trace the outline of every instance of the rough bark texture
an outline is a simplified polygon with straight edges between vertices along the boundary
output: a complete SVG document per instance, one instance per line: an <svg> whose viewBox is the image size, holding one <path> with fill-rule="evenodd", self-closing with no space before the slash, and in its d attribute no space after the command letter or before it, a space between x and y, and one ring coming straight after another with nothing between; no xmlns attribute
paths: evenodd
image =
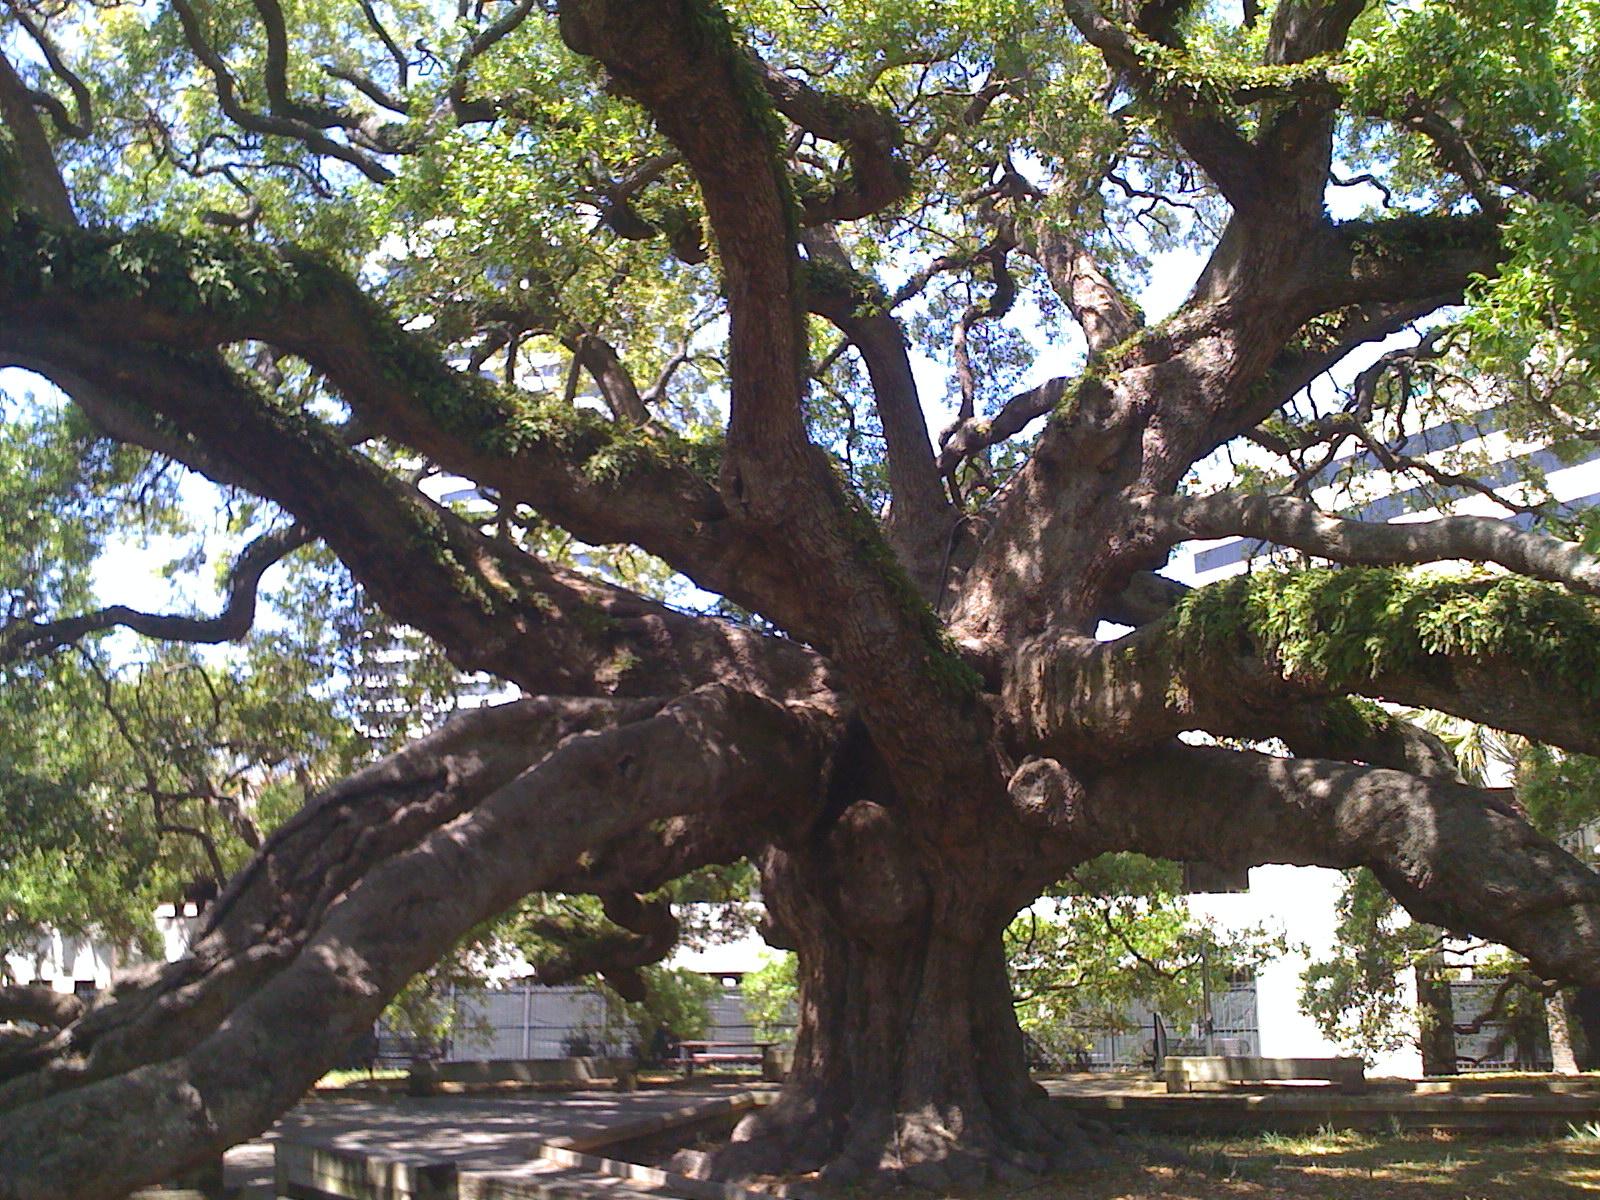
<svg viewBox="0 0 1600 1200"><path fill-rule="evenodd" d="M833 822L803 841L776 846L764 857L762 875L769 916L768 940L799 952L801 1001L793 1070L780 1102L745 1119L717 1168L728 1176L791 1170L823 1170L826 1178L846 1183L870 1174L938 1189L1085 1160L1086 1138L1071 1122L1054 1116L1029 1078L999 938L1026 887L979 856L948 854L934 859L916 844L896 806L862 798L849 803Z"/></svg>
<svg viewBox="0 0 1600 1200"><path fill-rule="evenodd" d="M0 995L22 1021L0 1044L0 1200L94 1200L172 1175L270 1124L414 973L465 930L538 888L597 894L629 933L579 948L551 970L635 969L671 941L671 917L638 897L696 865L759 859L775 942L799 950L803 990L795 1070L780 1101L741 1125L719 1174L821 1169L833 1177L888 1176L937 1187L1086 1159L1091 1140L1051 1115L1028 1080L1000 952L1005 924L1047 885L1098 853L1122 849L1238 867L1277 862L1369 867L1420 919L1507 943L1547 977L1600 987L1600 877L1532 829L1507 795L1465 786L1439 741L1359 700L1421 704L1596 753L1600 564L1580 546L1472 518L1374 528L1286 498L1182 495L1195 462L1264 422L1321 370L1459 296L1503 254L1492 212L1333 222L1324 209L1339 84L1328 72L1275 70L1337 53L1361 4L1281 3L1273 16L1263 84L1174 85L1160 64L1181 49L1179 5L1144 5L1128 25L1087 0L1064 5L1073 24L1176 147L1233 211L1188 302L1149 328L1079 230L1005 208L1020 200L1051 214L1102 188L1102 172L1046 195L1000 160L975 206L993 239L924 273L983 268L996 295L960 318L964 402L974 395L967 332L1009 303L1009 252L1034 260L1089 344L1085 372L1027 389L986 418L968 409L933 449L895 299L852 271L835 227L899 202L912 176L893 117L761 61L710 0L559 0L555 28L665 139L631 178L599 185L606 224L628 238L656 236L631 199L671 171L688 171L705 209L666 237L691 262L715 252L725 306L729 427L715 456L653 420L658 396L628 376L628 354L518 296L489 307L501 345L532 328L555 329L616 419L488 381L368 296L361 280L296 247L239 237L80 227L33 90L0 58L0 361L49 377L104 431L275 503L298 523L242 558L214 620L110 609L0 629L0 663L43 654L113 624L198 641L246 629L265 557L312 537L330 548L391 618L424 630L462 667L492 671L541 698L464 717L314 799L232 880L189 959L132 974L89 1012ZM678 611L496 537L431 501L361 448L369 437L468 477L584 542L639 547L767 622L759 628ZM269 30L267 113L224 95L229 118L386 179L382 158L447 124L515 119L516 103L468 98L468 66L533 15L531 3L484 29L461 58L448 110L402 134L344 109L289 96L281 13ZM862 358L884 437L890 508L880 522L807 437L807 313L823 314ZM1185 537L1262 537L1344 564L1337 621L1302 597L1290 623L1225 587L1189 595L1151 574ZM245 370L243 346L294 356L350 408L354 438ZM1529 576L1416 601L1379 568L1458 557ZM1042 418L1032 452L985 509L962 511L955 482L965 465ZM1177 744L1192 731L1285 742L1299 759ZM837 147L839 169L797 196L789 154ZM220 90L227 68L186 6L185 37ZM960 118L975 123L1010 80L994 80ZM1106 617L1140 627L1109 645L1093 639ZM1354 663L1334 643L1382 649ZM1235 106L1265 105L1247 131Z"/></svg>

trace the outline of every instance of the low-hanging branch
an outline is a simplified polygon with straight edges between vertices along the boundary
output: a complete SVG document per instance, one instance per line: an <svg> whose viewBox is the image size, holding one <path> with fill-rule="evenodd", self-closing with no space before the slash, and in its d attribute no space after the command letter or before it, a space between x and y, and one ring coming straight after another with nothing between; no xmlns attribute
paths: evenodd
<svg viewBox="0 0 1600 1200"><path fill-rule="evenodd" d="M1288 863L1334 867L1369 866L1417 920L1522 948L1535 969L1548 977L1600 984L1600 964L1585 947L1600 929L1600 876L1532 828L1508 800L1509 793L1387 769L1174 744L1136 764L1110 771L1088 785L1095 803L1084 811L1104 845L1129 846L1159 857L1195 858L1230 866ZM1172 785L1192 800L1174 806Z"/></svg>
<svg viewBox="0 0 1600 1200"><path fill-rule="evenodd" d="M1600 753L1600 730L1592 716L1600 673L1600 606L1563 588L1509 576L1470 579L1436 578L1392 570L1350 568L1241 576L1192 591L1165 617L1113 642L1074 637L1025 646L1008 678L1009 698L1034 743L1050 751L1110 758L1161 737L1196 728L1221 736L1261 738L1306 735L1299 704L1353 693L1448 713L1580 753Z"/></svg>
<svg viewBox="0 0 1600 1200"><path fill-rule="evenodd" d="M729 811L808 813L834 733L833 721L801 706L786 707L725 688L711 687L608 731L568 738L521 773L469 801L470 808L451 819L428 821L409 846L380 861L349 860L355 878L329 895L313 919L268 893L265 920L294 933L242 979L239 947L196 980L193 959L179 966L190 982L187 1004L201 1006L216 1019L165 1026L163 1037L129 1038L141 1051L108 1072L102 1055L71 1079L57 1072L44 1104L37 1075L0 1086L0 1190L42 1169L62 1192L86 1200L110 1200L165 1174L174 1158L196 1162L265 1127L322 1072L324 1059L367 1027L403 982L442 954L463 929L494 916L528 892L550 886L597 844L635 829L697 813ZM100 1153L87 1162L59 1131L91 1119ZM138 997L144 1016L160 1016L164 1002L185 1000L182 985ZM246 984L247 995L228 1007L193 992ZM218 920L237 920L239 899L225 900ZM525 848L518 855L482 855L506 844ZM115 1002L95 1014L104 1023L119 1016ZM394 800L405 795L373 778ZM201 947L218 945L219 937L208 933Z"/></svg>

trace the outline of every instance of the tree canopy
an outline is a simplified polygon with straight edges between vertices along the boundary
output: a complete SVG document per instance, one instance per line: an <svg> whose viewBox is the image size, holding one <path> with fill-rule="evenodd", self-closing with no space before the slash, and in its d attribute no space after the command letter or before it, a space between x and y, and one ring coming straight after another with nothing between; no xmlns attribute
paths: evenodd
<svg viewBox="0 0 1600 1200"><path fill-rule="evenodd" d="M309 796L231 875L188 959L128 973L111 996L12 1026L0 1046L0 1197L118 1196L266 1127L413 975L531 891L594 896L610 925L579 921L586 962L636 972L671 945L659 887L710 863L757 862L770 941L797 951L801 1029L783 1099L751 1118L716 1170L887 1174L930 1185L1084 1162L1105 1148L1038 1098L1027 1077L1002 940L1015 913L1107 851L1216 863L1362 866L1419 920L1508 944L1543 978L1600 985L1600 877L1531 825L1514 793L1467 784L1441 739L1376 702L1431 709L1532 739L1546 782L1600 754L1596 529L1544 477L1600 441L1594 374L1600 323L1600 15L1589 0L1182 2L1178 0L728 0L148 0L5 0L0 39L0 362L49 380L65 402L7 408L2 704L59 833L27 835L47 853L107 827L74 804L114 804L121 772L147 792L305 753L307 728L322 730ZM342 749L325 599L353 589L386 622L418 631L459 670L490 672L527 698L462 715L329 783ZM214 497L238 551L209 611L147 611L93 595L89 562L108 539L183 518L183 493ZM206 661L185 647L250 639L262 575L284 559L326 575L301 591L297 669L277 674L239 651L210 739L182 733ZM121 712L144 695L171 762L56 755L41 704ZM1276 547L1276 568L1191 591L1157 573L1183 542L1237 536ZM1471 447L1437 454L1413 434L1446 423L1551 448L1507 473ZM99 680L110 636L165 642L138 678ZM1440 515L1389 525L1367 511L1376 493ZM468 480L482 503L441 500L440 475Z"/></svg>

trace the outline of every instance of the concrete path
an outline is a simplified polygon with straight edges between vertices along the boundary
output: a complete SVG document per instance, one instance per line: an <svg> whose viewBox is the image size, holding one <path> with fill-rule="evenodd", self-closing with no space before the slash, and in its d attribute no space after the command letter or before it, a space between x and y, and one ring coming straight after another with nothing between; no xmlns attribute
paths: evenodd
<svg viewBox="0 0 1600 1200"><path fill-rule="evenodd" d="M271 1195L274 1144L281 1136L302 1144L390 1159L445 1160L478 1170L516 1167L536 1157L541 1143L560 1142L579 1150L621 1136L638 1136L723 1096L750 1090L746 1087L731 1086L620 1093L597 1091L505 1097L438 1097L422 1099L400 1096L382 1101L321 1099L307 1101L288 1113L262 1137L229 1150L225 1158L225 1177L228 1188L266 1188Z"/></svg>

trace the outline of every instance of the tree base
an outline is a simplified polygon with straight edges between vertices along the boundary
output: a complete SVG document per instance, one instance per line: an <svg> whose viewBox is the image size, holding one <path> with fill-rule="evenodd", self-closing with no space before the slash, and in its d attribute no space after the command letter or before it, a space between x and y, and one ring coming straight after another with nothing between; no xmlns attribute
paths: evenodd
<svg viewBox="0 0 1600 1200"><path fill-rule="evenodd" d="M1109 1137L1103 1126L1082 1122L1056 1109L1040 1090L1000 1113L931 1105L912 1112L860 1106L846 1118L822 1110L802 1093L788 1093L772 1105L747 1116L735 1130L729 1144L706 1158L697 1174L728 1182L748 1182L780 1176L813 1176L822 1183L880 1190L899 1187L936 1191L977 1187L988 1182L1026 1183L1050 1172L1103 1167L1111 1158Z"/></svg>

